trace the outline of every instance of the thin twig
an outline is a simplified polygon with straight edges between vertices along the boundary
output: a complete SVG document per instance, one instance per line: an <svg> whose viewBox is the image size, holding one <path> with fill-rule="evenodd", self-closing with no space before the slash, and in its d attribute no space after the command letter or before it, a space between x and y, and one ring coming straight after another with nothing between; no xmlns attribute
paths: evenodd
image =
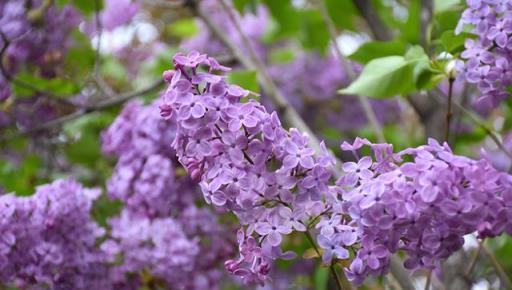
<svg viewBox="0 0 512 290"><path fill-rule="evenodd" d="M100 51L102 43L102 36L103 32L102 23L100 17L100 0L94 0L95 10L95 27L97 34L97 46L95 52L94 74L96 79L99 77L100 73L101 62Z"/></svg>
<svg viewBox="0 0 512 290"><path fill-rule="evenodd" d="M279 91L267 72L263 63L259 60L246 35L242 30L236 17L224 0L218 0L224 9L240 36L249 55L247 58L243 50L228 37L225 33L211 18L210 14L203 11L198 7L194 7L197 14L214 34L230 49L238 60L248 69L257 71L260 82L264 90L273 103L276 109L285 122L290 126L294 126L300 131L307 133L309 136L309 145L317 152L321 152L320 143L311 129L307 125L297 112L288 102Z"/></svg>
<svg viewBox="0 0 512 290"><path fill-rule="evenodd" d="M342 283L342 279L340 277L333 264L331 263L329 267L331 274L335 280L336 284L338 290L343 290L344 286ZM312 246L319 257L321 257L322 256L316 244L309 231L308 230L304 233L307 239ZM350 284L348 285L344 285L347 290L351 289L351 285Z"/></svg>
<svg viewBox="0 0 512 290"><path fill-rule="evenodd" d="M119 95L115 98L101 101L94 105L85 108L81 108L72 113L58 118L48 122L27 130L17 132L8 136L4 136L0 137L0 141L5 141L35 133L47 130L58 127L64 124L69 121L76 119L88 114L95 112L104 110L109 108L123 103L129 100L146 94L152 92L157 89L164 84L164 80L159 80L148 87L141 90L129 93Z"/></svg>
<svg viewBox="0 0 512 290"><path fill-rule="evenodd" d="M425 49L426 53L430 55L430 48L429 50L430 42L429 32L430 27L429 27L432 20L434 7L433 0L420 0L420 21L421 21L419 29L420 29L420 42L421 46ZM417 17L414 15L409 15L409 17Z"/></svg>
<svg viewBox="0 0 512 290"><path fill-rule="evenodd" d="M432 270L429 270L426 276L426 282L424 290L430 290L431 281L432 277Z"/></svg>
<svg viewBox="0 0 512 290"><path fill-rule="evenodd" d="M350 64L345 58L340 48L337 43L336 38L336 29L334 24L331 18L328 13L324 0L318 1L319 8L326 26L327 26L331 41L338 59L345 72L346 72L350 82L353 82L356 78L356 74ZM365 114L377 138L378 142L385 143L385 139L382 128L369 101L367 96L361 95L357 95Z"/></svg>
<svg viewBox="0 0 512 290"><path fill-rule="evenodd" d="M485 245L482 245L482 252L486 254L490 260L497 273L499 277L503 287L506 289L512 289L512 283L510 279L500 263L499 262L494 254L485 247Z"/></svg>
<svg viewBox="0 0 512 290"><path fill-rule="evenodd" d="M403 263L401 259L396 255L392 255L390 259L390 271L392 275L398 283L402 289L403 290L415 290L414 284L413 283L408 273L403 266Z"/></svg>
<svg viewBox="0 0 512 290"><path fill-rule="evenodd" d="M464 273L465 276L468 277L472 274L471 273L476 265L476 263L480 254L482 250L482 247L483 241L478 240L478 247L476 251L474 253L466 270Z"/></svg>
<svg viewBox="0 0 512 290"><path fill-rule="evenodd" d="M354 5L365 20L369 27L375 39L381 41L389 41L392 37L391 31L388 29L372 5L370 0L353 0Z"/></svg>
<svg viewBox="0 0 512 290"><path fill-rule="evenodd" d="M450 77L448 80L449 85L448 88L448 99L446 117L445 132L445 136L444 140L449 143L450 134L451 122L453 114L452 109L453 89L453 87L455 79Z"/></svg>
<svg viewBox="0 0 512 290"><path fill-rule="evenodd" d="M493 129L489 128L481 118L476 115L457 102L452 100L453 108L457 110L461 113L468 117L471 122L475 125L483 129L489 137L493 140L497 147L501 150L512 160L512 154L504 145ZM434 93L429 95L433 97L438 97L435 100L442 103L442 99L438 95L440 91L434 90L434 92L438 93L434 96Z"/></svg>

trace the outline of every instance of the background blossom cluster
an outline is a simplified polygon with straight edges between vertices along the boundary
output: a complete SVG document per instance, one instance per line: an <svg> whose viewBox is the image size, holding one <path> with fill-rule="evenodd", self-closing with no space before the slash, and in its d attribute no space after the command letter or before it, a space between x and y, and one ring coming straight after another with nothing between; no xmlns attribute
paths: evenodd
<svg viewBox="0 0 512 290"><path fill-rule="evenodd" d="M108 197L124 202L124 207L119 216L110 219L109 223L112 229L111 237L101 245L114 265L112 269L112 280L117 287L123 286L127 289L138 289L144 277L134 275L142 275L145 271L156 280L157 285L179 289L218 289L223 273L214 266L230 255L233 244L225 237L230 227L221 227L214 212L206 208L198 208L195 203L199 195L197 185L193 184L176 161L175 153L171 149L169 140L174 138L175 129L172 123L159 117L157 105L144 105L137 100L128 104L115 121L103 134L103 149L106 153L118 156L118 161L111 178L107 183ZM183 279L183 277L193 277L193 279Z"/></svg>
<svg viewBox="0 0 512 290"><path fill-rule="evenodd" d="M459 33L464 30L466 26L470 26L470 32L476 34L476 39L467 38L465 45L465 49L460 56L467 61L464 65L459 65L460 75L469 82L477 85L481 95L478 102L487 107L496 107L503 100L510 95L506 88L512 84L512 59L510 58L512 45L510 41L510 36L512 32L512 19L510 13L512 6L512 2L507 0L500 1L486 0L478 0L474 1L467 1L468 7L463 13L455 32Z"/></svg>
<svg viewBox="0 0 512 290"><path fill-rule="evenodd" d="M92 202L102 193L95 189L87 189L72 179L61 179L50 184L39 186L31 197L18 197L13 194L1 195L0 200L0 228L2 235L0 242L0 283L13 284L22 289L33 289L27 287L38 286L44 286L54 289L108 289L106 274L105 257L95 244L105 235L105 230L94 221L91 216Z"/></svg>

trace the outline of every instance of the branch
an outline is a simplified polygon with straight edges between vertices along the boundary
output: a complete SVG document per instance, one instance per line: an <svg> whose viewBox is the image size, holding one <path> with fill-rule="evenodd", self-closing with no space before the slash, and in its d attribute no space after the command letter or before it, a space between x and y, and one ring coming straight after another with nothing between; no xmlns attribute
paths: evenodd
<svg viewBox="0 0 512 290"><path fill-rule="evenodd" d="M347 75L351 84L356 78L356 74L353 69L349 62L347 62L337 43L336 38L336 29L334 24L328 13L324 0L319 0L321 1L317 1L323 19L328 29L331 41L338 59L341 65L347 74ZM379 143L386 143L385 138L380 123L379 123L367 96L357 95L365 114L376 136Z"/></svg>
<svg viewBox="0 0 512 290"><path fill-rule="evenodd" d="M257 71L260 82L264 90L275 106L277 111L283 118L284 122L309 135L309 145L317 152L321 152L320 143L316 136L292 106L288 102L280 92L273 82L265 68L264 64L260 61L253 49L247 37L243 32L235 16L223 0L218 0L223 7L239 34L249 54L248 58L242 49L230 39L223 30L213 21L208 13L203 11L197 7L197 3L194 1L195 6L194 11L217 37L230 49L238 60L248 69Z"/></svg>
<svg viewBox="0 0 512 290"><path fill-rule="evenodd" d="M414 284L413 283L408 272L407 272L403 266L403 262L402 261L397 255L393 255L390 259L390 271L392 275L398 283L402 289L403 290L415 290Z"/></svg>
<svg viewBox="0 0 512 290"><path fill-rule="evenodd" d="M420 42L421 46L425 48L428 55L430 51L428 48L430 44L429 33L430 33L429 28L433 15L433 11L434 7L433 0L420 0L420 17L421 21L420 28Z"/></svg>
<svg viewBox="0 0 512 290"><path fill-rule="evenodd" d="M50 121L30 129L17 132L8 136L4 136L0 138L0 141L4 141L12 139L47 130L58 127L69 121L76 119L88 114L99 111L102 111L114 106L121 104L129 100L146 94L152 92L162 86L164 82L161 78L159 80L146 88L141 90L125 94L121 94L114 98L101 101L94 105L85 108L81 108L72 113Z"/></svg>
<svg viewBox="0 0 512 290"><path fill-rule="evenodd" d="M391 32L384 23L371 3L370 0L353 0L353 3L356 7L361 15L365 20L373 34L375 39L381 41L388 41L392 39L392 34Z"/></svg>
<svg viewBox="0 0 512 290"><path fill-rule="evenodd" d="M512 289L512 283L510 279L505 271L497 259L495 255L486 248L483 244L481 249L483 253L487 255L496 271L499 277L503 287L506 289Z"/></svg>
<svg viewBox="0 0 512 290"><path fill-rule="evenodd" d="M331 274L335 280L336 284L338 290L343 290L345 286L346 290L352 290L351 284L343 285L343 282L335 268L334 264L330 263L329 267ZM319 257L323 257L322 256L314 240L309 231L310 230L306 230L305 235L307 239L312 246ZM346 280L346 279L347 278L343 279Z"/></svg>
<svg viewBox="0 0 512 290"><path fill-rule="evenodd" d="M493 129L488 127L482 119L473 113L457 102L453 101L452 103L455 109L469 118L470 121L475 125L483 129L486 133L495 143L497 147L501 150L512 160L512 154L504 145L500 140L500 139ZM429 94L431 97L435 97L437 101L441 103L442 99L439 95ZM440 93L437 89L435 92Z"/></svg>
<svg viewBox="0 0 512 290"><path fill-rule="evenodd" d="M451 122L453 114L452 110L453 96L453 88L455 80L454 78L450 77L448 81L449 82L448 95L448 99L446 116L445 135L445 142L449 143L451 124Z"/></svg>

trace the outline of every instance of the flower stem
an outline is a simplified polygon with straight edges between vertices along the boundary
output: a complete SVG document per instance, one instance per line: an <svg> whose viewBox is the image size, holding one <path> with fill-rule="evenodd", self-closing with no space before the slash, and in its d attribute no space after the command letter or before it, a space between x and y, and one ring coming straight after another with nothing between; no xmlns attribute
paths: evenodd
<svg viewBox="0 0 512 290"><path fill-rule="evenodd" d="M329 266L330 271L336 283L336 284L338 290L348 289L346 290L351 290L352 288L350 284L346 278L343 272L342 273L340 278L340 274L336 271L335 265L331 263ZM306 237L310 243L313 247L315 251L318 255L320 258L321 254L320 251L315 243L313 238L310 233L308 229L305 233Z"/></svg>
<svg viewBox="0 0 512 290"><path fill-rule="evenodd" d="M449 142L450 132L451 122L453 114L452 109L453 88L453 86L455 79L451 77L448 80L449 84L448 91L448 100L446 116L445 134L445 138L444 138L446 142Z"/></svg>

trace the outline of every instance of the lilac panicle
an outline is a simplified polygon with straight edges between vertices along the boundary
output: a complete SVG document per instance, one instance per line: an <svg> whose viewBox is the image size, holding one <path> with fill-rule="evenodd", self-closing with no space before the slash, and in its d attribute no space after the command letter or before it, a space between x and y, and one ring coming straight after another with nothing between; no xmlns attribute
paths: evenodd
<svg viewBox="0 0 512 290"><path fill-rule="evenodd" d="M470 83L476 84L480 90L481 96L478 101L483 107L496 107L503 100L509 96L507 89L512 83L512 61L511 54L512 44L510 41L510 36L512 32L512 20L511 16L512 6L512 2L508 0L497 1L489 0L467 0L468 8L464 11L455 32L459 33L468 27L471 33L476 35L475 39L467 39L465 45L465 49L460 56L467 62L458 65L459 69L460 75Z"/></svg>
<svg viewBox="0 0 512 290"><path fill-rule="evenodd" d="M158 114L158 106L154 104L144 105L138 101L132 101L126 105L124 109L102 136L102 146L105 153L117 156L118 160L112 176L107 182L107 191L110 198L124 202L123 212L108 221L113 231L101 247L112 264L110 271L110 281L116 289L140 289L145 276L150 275L164 288L183 289L219 289L221 281L225 279L223 271L219 270L219 262L228 257L232 253L233 243L227 234L229 227L223 227L218 223L216 214L206 208L197 208L196 201L200 195L198 186L190 180L176 160L175 153L170 147L169 140L174 138L176 131L175 125L169 120L161 118ZM194 277L189 280L182 277Z"/></svg>
<svg viewBox="0 0 512 290"><path fill-rule="evenodd" d="M18 197L13 194L1 195L0 200L0 227L2 234L0 241L0 283L4 285L14 284L19 289L28 289L24 287L39 287L53 289L108 289L108 282L106 274L105 257L96 245L97 239L104 237L105 231L91 217L92 202L99 196L100 191L95 189L86 189L72 179L63 179L38 187L33 195L29 197Z"/></svg>
<svg viewBox="0 0 512 290"><path fill-rule="evenodd" d="M323 144L324 153L316 156L307 145L307 136L294 129L284 130L276 113L270 113L259 103L249 97L250 92L226 82L222 72L227 70L213 59L196 51L187 55L177 54L174 59L175 70L166 73L165 78L169 85L163 96L160 115L176 123L176 135L172 145L179 159L191 177L199 182L205 199L209 203L235 213L243 227L238 233L239 257L225 262L226 269L246 282L263 284L267 279L274 260L293 258L295 253L282 251L280 247L286 235L307 231L315 235L317 243L323 250L322 261L328 265L335 259L352 261L346 271L348 278L358 285L370 274L381 275L389 271L389 257L398 250L407 253L406 266L411 269L424 268L434 269L451 254L462 246L464 235L476 232L482 237L493 237L512 230L509 220L512 214L512 176L497 171L485 160L477 161L453 154L448 146L432 140L426 145L394 153L391 144L373 144L365 139L357 138L353 144L345 143L340 147L356 155L359 161L343 163L344 175L332 185L331 171L335 163ZM359 157L358 152L364 146L371 147L372 155Z"/></svg>
<svg viewBox="0 0 512 290"><path fill-rule="evenodd" d="M258 102L248 97L249 91L226 82L223 75L215 74L226 70L210 57L192 51L189 55L177 54L174 58L175 71L164 74L169 86L163 97L163 102L160 107L162 115L175 121L177 125L176 135L172 146L191 177L199 181L205 200L218 207L230 210L236 214L244 228L239 231L238 238L240 258L226 261L226 269L247 283L264 283L267 279L273 260L293 258L295 254L291 252L283 252L280 247L284 237L294 232L302 232L311 229L307 222L319 214L328 215L332 209L325 201L330 192L328 185L334 161L323 145L324 154L315 156L314 151L308 147L308 137L295 129L284 130L276 113L270 113ZM332 258L346 259L348 252L341 246L333 250ZM328 237L336 241L341 240L336 232ZM202 72L201 67L207 68L207 72Z"/></svg>
<svg viewBox="0 0 512 290"><path fill-rule="evenodd" d="M512 224L510 220L512 213L511 201L512 178L509 174L495 170L487 160L474 160L453 154L447 144L441 144L431 139L428 144L396 153L392 153L392 146L388 144L373 144L364 139L357 139L353 145L346 143L341 148L345 150L356 152L363 146L370 146L374 155L360 171L370 169L372 178L347 174L338 181L340 195L343 200L343 208L360 234L358 241L360 247L347 272L348 278L359 284L370 274L379 275L388 272L390 254L400 251L406 252L405 266L412 270L423 268L435 269L439 267L442 261L461 248L464 242L464 235L477 233L480 238L494 237L506 232L512 235ZM369 160L367 156L360 159L359 164L364 160Z"/></svg>

